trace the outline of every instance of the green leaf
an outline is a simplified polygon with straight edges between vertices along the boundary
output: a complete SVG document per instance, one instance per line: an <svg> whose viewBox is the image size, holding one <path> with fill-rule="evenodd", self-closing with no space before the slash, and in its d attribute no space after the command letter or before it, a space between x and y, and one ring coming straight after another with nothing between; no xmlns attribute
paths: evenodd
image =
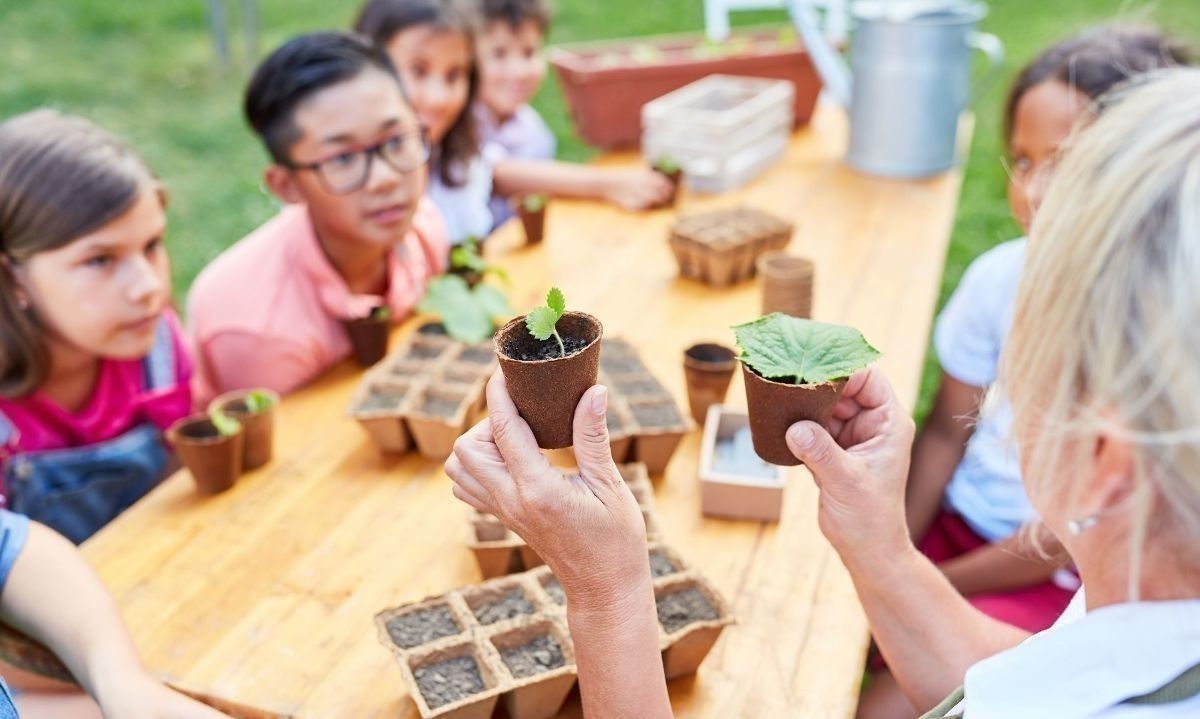
<svg viewBox="0 0 1200 719"><path fill-rule="evenodd" d="M549 291L547 296L546 305L556 313L555 321L565 313L566 307L565 298L560 289L556 287L552 287Z"/></svg>
<svg viewBox="0 0 1200 719"><path fill-rule="evenodd" d="M506 320L515 314L508 300L503 293L489 285L481 284L472 289L473 298L476 304L485 311L490 318L498 320Z"/></svg>
<svg viewBox="0 0 1200 719"><path fill-rule="evenodd" d="M252 414L257 414L265 411L271 407L273 403L272 397L262 390L252 390L246 394L243 401L248 411Z"/></svg>
<svg viewBox="0 0 1200 719"><path fill-rule="evenodd" d="M522 206L525 211L535 213L545 208L547 201L546 195L540 194L531 194L525 196L522 201Z"/></svg>
<svg viewBox="0 0 1200 719"><path fill-rule="evenodd" d="M680 164L672 157L668 155L661 155L654 164L652 168L664 174L671 175L681 170Z"/></svg>
<svg viewBox="0 0 1200 719"><path fill-rule="evenodd" d="M231 436L236 434L240 429L240 423L229 415L217 408L215 408L209 412L210 420L218 432L222 436Z"/></svg>
<svg viewBox="0 0 1200 719"><path fill-rule="evenodd" d="M532 336L539 340L546 340L556 333L555 326L560 316L553 308L541 306L528 313L525 318L526 325Z"/></svg>
<svg viewBox="0 0 1200 719"><path fill-rule="evenodd" d="M741 359L763 377L798 384L820 383L842 379L865 367L882 354L869 344L858 330L846 326L791 317L780 313L773 314L734 327L737 343L742 350Z"/></svg>
<svg viewBox="0 0 1200 719"><path fill-rule="evenodd" d="M438 316L451 337L463 342L473 344L486 340L491 334L495 327L487 302L477 302L477 295L471 291L462 277L455 275L443 275L430 282L425 295L417 307L418 311Z"/></svg>

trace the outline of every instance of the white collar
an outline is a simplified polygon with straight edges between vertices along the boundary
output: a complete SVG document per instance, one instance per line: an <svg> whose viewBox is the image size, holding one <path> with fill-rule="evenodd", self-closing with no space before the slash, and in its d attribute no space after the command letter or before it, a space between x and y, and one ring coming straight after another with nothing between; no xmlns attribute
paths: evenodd
<svg viewBox="0 0 1200 719"><path fill-rule="evenodd" d="M997 719L1015 717L1051 717L1069 719L1094 716L1132 697L1155 691L1200 661L1200 600L1126 603L1096 609L1075 621L1060 624L1027 640L1017 647L980 662L967 671L965 680L966 716L970 719Z"/></svg>

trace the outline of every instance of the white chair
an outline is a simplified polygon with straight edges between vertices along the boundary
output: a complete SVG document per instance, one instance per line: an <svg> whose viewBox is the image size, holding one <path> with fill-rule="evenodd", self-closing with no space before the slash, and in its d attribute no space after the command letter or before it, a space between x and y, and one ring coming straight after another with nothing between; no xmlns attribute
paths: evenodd
<svg viewBox="0 0 1200 719"><path fill-rule="evenodd" d="M759 9L786 9L794 19L803 12L810 12L816 9L824 9L824 30L827 37L834 43L841 43L847 38L848 24L848 17L845 0L704 0L706 33L711 40L718 41L726 39L730 35L729 12Z"/></svg>

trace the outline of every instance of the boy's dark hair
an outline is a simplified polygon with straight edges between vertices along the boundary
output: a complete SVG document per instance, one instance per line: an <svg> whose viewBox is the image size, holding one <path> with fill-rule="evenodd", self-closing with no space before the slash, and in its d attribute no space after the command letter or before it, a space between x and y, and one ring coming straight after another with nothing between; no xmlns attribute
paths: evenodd
<svg viewBox="0 0 1200 719"><path fill-rule="evenodd" d="M363 6L354 25L354 31L370 38L378 47L383 48L399 33L413 27L422 26L466 34L472 56L469 72L467 101L461 114L436 148L434 164L444 185L458 187L466 182L468 166L480 150L478 136L472 108L477 95L478 75L474 54L473 38L476 29L475 18L461 6L451 0L368 0Z"/></svg>
<svg viewBox="0 0 1200 719"><path fill-rule="evenodd" d="M302 102L320 90L356 77L366 68L378 69L399 81L398 76L386 53L365 38L350 33L329 31L302 35L289 40L269 55L257 68L247 87L244 99L244 112L249 123L262 140L274 160L282 164L289 163L288 151L300 136L294 121L295 111Z"/></svg>
<svg viewBox="0 0 1200 719"><path fill-rule="evenodd" d="M1115 87L1141 74L1161 68L1192 65L1197 57L1194 48L1170 37L1153 27L1110 25L1089 30L1056 44L1042 52L1021 71L1014 81L1006 100L1004 115L1004 139L1006 146L1011 140L1017 106L1027 92L1043 82L1056 81L1068 85L1094 101Z"/></svg>
<svg viewBox="0 0 1200 719"><path fill-rule="evenodd" d="M515 31L524 21L532 21L544 35L548 31L552 18L552 13L547 0L478 0L478 12L485 23L500 21L507 22Z"/></svg>

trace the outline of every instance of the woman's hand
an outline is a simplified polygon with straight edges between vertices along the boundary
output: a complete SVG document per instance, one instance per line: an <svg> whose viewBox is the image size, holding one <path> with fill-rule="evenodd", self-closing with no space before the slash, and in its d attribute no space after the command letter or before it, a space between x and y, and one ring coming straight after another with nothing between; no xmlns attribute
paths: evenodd
<svg viewBox="0 0 1200 719"><path fill-rule="evenodd" d="M553 467L540 451L526 422L520 416L507 391L503 374L497 371L487 385L489 416L456 441L454 452L445 465L446 474L454 481L455 496L480 511L496 515L542 557L562 584L573 604L606 603L615 595L649 581L644 520L634 498L612 459L606 422L607 388L594 385L582 397L574 417L574 449L579 472L569 474Z"/></svg>
<svg viewBox="0 0 1200 719"><path fill-rule="evenodd" d="M630 211L639 211L661 206L669 200L674 184L663 174L648 168L615 168L606 170L604 197L608 202Z"/></svg>
<svg viewBox="0 0 1200 719"><path fill-rule="evenodd" d="M828 432L814 422L798 422L788 430L787 441L792 453L807 466L820 489L819 522L821 530L848 564L862 559L903 550L910 545L905 516L905 486L914 434L914 422L896 397L888 381L877 368L871 367L851 377L837 406Z"/></svg>
<svg viewBox="0 0 1200 719"><path fill-rule="evenodd" d="M123 676L114 677L112 682L99 691L97 697L105 719L228 719L227 715L172 690L145 673L127 673Z"/></svg>

